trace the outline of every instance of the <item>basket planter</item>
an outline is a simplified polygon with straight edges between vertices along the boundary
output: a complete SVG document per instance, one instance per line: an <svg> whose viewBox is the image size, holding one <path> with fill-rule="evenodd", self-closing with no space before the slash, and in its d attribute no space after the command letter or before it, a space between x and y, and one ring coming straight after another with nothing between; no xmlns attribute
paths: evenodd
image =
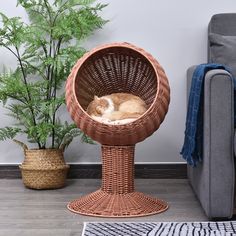
<svg viewBox="0 0 236 236"><path fill-rule="evenodd" d="M65 186L66 178L69 167L64 160L63 151L59 149L24 149L25 156L25 160L20 166L23 182L26 187L34 189L53 189L60 188Z"/></svg>

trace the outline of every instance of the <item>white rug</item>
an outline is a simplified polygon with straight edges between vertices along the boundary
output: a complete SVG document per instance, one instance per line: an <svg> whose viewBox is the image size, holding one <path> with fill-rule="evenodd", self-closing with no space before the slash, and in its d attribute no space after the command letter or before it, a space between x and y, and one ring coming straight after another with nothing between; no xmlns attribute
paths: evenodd
<svg viewBox="0 0 236 236"><path fill-rule="evenodd" d="M236 235L236 221L227 221L223 222L164 222L160 223L154 222L120 222L104 223L106 222L98 223L100 222L92 223L84 223L84 228L82 236L155 236L192 236L231 236Z"/></svg>

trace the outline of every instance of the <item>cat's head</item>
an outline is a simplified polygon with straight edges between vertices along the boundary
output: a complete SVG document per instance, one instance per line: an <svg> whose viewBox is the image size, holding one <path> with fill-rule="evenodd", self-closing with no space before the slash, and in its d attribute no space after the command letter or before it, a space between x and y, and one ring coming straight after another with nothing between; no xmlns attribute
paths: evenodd
<svg viewBox="0 0 236 236"><path fill-rule="evenodd" d="M103 116L104 112L105 114L106 112L109 107L109 101L108 103L107 99L96 97L98 96L94 96L94 100L91 102L87 108L87 113L92 116Z"/></svg>

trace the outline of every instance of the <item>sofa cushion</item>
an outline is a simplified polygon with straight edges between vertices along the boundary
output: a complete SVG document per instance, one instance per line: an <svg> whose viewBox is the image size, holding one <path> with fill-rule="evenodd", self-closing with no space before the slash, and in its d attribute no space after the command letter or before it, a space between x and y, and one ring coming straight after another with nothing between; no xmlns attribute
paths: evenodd
<svg viewBox="0 0 236 236"><path fill-rule="evenodd" d="M225 65L229 68L235 78L236 76L236 36L227 36L218 34L210 33L209 36L209 43L210 51L209 58L209 62L213 63L219 63Z"/></svg>

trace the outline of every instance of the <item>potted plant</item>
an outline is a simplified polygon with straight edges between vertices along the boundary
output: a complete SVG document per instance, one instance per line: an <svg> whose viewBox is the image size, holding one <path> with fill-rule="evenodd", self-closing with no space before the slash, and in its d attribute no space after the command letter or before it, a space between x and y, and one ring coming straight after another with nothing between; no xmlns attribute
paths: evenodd
<svg viewBox="0 0 236 236"><path fill-rule="evenodd" d="M69 74L72 67L75 63L86 51L81 45L81 41L88 37L97 29L102 27L106 22L98 14L107 5L99 3L95 4L95 0L18 0L18 5L22 6L27 12L29 20L28 24L24 23L19 16L10 18L0 12L2 23L0 30L0 46L10 51L16 59L18 64L15 69L8 69L4 68L3 72L0 76L0 100L8 111L10 116L14 118L18 123L10 127L5 127L0 129L0 140L11 139L23 147L25 155L25 159L20 167L22 174L24 184L28 187L38 189L58 188L64 186L67 171L69 166L65 164L63 156L64 149L72 142L73 138L81 136L83 142L92 143L92 140L80 131L74 124L70 124L66 121L60 119L59 111L65 105L64 88L64 84ZM27 145L14 138L18 135L26 135L28 141L37 145L37 148L28 149Z"/></svg>

